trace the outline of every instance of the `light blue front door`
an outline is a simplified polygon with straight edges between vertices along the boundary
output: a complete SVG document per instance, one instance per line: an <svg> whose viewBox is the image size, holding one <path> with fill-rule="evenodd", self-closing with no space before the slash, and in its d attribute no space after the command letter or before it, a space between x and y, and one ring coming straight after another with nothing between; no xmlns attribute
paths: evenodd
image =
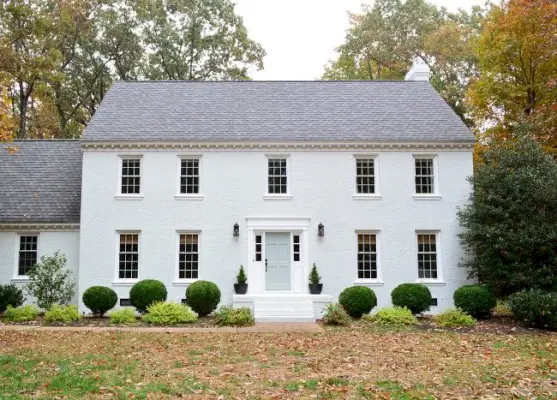
<svg viewBox="0 0 557 400"><path fill-rule="evenodd" d="M266 233L265 240L265 255L266 261L265 286L266 290L290 290L290 233Z"/></svg>

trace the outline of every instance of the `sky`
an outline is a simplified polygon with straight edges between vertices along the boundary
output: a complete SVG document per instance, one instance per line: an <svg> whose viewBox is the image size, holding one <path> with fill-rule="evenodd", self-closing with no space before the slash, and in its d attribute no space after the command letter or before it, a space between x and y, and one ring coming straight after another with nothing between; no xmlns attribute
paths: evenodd
<svg viewBox="0 0 557 400"><path fill-rule="evenodd" d="M256 80L310 80L319 79L324 71L324 66L328 60L335 58L335 48L343 43L348 25L348 12L358 12L363 4L371 4L374 0L235 0L237 14L244 18L244 23L248 30L250 38L262 44L267 53L262 71L250 70L250 76ZM474 5L484 5L485 0L429 0L434 4L446 7L450 12L460 8L469 9Z"/></svg>

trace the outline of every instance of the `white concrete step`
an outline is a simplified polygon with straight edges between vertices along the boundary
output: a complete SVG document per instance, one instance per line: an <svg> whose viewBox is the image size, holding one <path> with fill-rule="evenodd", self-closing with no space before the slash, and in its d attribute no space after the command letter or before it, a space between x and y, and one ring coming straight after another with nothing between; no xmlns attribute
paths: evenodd
<svg viewBox="0 0 557 400"><path fill-rule="evenodd" d="M255 308L254 313L255 317L262 316L304 316L313 317L314 313L313 309L309 310L299 309L292 309L288 310L282 309L261 309Z"/></svg>
<svg viewBox="0 0 557 400"><path fill-rule="evenodd" d="M313 310L313 303L310 301L255 301L255 308L260 310L267 309L294 310L292 309L303 310Z"/></svg>
<svg viewBox="0 0 557 400"><path fill-rule="evenodd" d="M256 322L280 322L284 323L295 322L307 322L305 323L311 322L315 322L315 319L312 317L287 316L275 316L273 317L255 317Z"/></svg>

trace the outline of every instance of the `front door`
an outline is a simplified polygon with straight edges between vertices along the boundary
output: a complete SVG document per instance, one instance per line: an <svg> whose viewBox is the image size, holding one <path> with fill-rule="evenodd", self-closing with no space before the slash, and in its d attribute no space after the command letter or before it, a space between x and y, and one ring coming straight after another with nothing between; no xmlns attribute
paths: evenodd
<svg viewBox="0 0 557 400"><path fill-rule="evenodd" d="M266 290L291 290L290 284L291 282L290 275L290 233L266 233L265 240L265 286Z"/></svg>

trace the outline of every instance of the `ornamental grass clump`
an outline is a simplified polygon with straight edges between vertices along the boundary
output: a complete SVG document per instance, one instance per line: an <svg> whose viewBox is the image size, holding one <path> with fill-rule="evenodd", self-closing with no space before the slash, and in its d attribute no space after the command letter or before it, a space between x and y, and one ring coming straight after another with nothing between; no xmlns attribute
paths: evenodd
<svg viewBox="0 0 557 400"><path fill-rule="evenodd" d="M147 308L147 314L142 317L142 321L156 325L177 325L190 323L196 321L198 317L196 313L192 311L190 307L184 305L171 302L158 302L151 305Z"/></svg>
<svg viewBox="0 0 557 400"><path fill-rule="evenodd" d="M221 306L215 313L215 323L220 326L251 326L255 324L255 322L251 308L246 307L238 308L234 308L230 306Z"/></svg>
<svg viewBox="0 0 557 400"><path fill-rule="evenodd" d="M26 322L31 321L37 319L40 313L39 308L33 305L24 305L26 306L14 307L8 306L4 316L6 321L15 322Z"/></svg>
<svg viewBox="0 0 557 400"><path fill-rule="evenodd" d="M375 315L368 314L363 317L366 320L380 325L403 326L416 325L418 324L418 320L408 308L404 307L396 307L388 307L380 309Z"/></svg>
<svg viewBox="0 0 557 400"><path fill-rule="evenodd" d="M110 319L110 324L115 324L128 325L135 324L137 321L134 308L129 307L125 307L127 308L123 308L111 311L108 315Z"/></svg>
<svg viewBox="0 0 557 400"><path fill-rule="evenodd" d="M468 327L476 325L476 320L471 316L462 310L452 308L445 311L435 316L434 320L437 325L445 327Z"/></svg>
<svg viewBox="0 0 557 400"><path fill-rule="evenodd" d="M352 321L349 315L343 307L343 306L337 303L329 304L326 306L322 321L327 325L346 326L350 325Z"/></svg>
<svg viewBox="0 0 557 400"><path fill-rule="evenodd" d="M81 319L77 306L73 305L65 306L56 304L46 311L44 316L45 322L50 323L60 322L65 324L77 321Z"/></svg>

